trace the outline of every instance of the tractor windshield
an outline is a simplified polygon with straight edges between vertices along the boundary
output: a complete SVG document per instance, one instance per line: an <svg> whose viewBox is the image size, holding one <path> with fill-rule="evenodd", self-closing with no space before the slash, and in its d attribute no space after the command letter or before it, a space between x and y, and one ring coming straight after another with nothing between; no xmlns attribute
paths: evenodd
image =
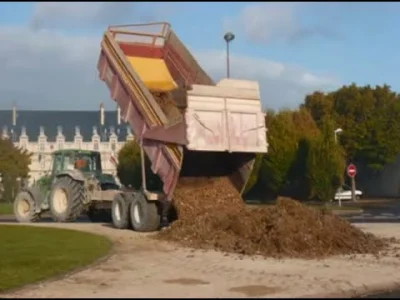
<svg viewBox="0 0 400 300"><path fill-rule="evenodd" d="M101 173L101 164L100 155L96 153L80 151L61 151L63 152L56 153L54 157L53 174L57 174L66 170L72 170L76 169L81 171L85 173Z"/></svg>
<svg viewBox="0 0 400 300"><path fill-rule="evenodd" d="M88 154L84 153L80 153L75 157L75 161L74 165L75 169L79 169L83 172L95 172L99 171L97 164L97 160L95 156Z"/></svg>

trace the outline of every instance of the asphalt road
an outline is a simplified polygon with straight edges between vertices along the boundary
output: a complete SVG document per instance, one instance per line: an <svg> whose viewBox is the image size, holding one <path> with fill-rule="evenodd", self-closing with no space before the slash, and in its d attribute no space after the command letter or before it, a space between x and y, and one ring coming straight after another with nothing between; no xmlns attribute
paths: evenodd
<svg viewBox="0 0 400 300"><path fill-rule="evenodd" d="M352 223L400 223L400 201L398 200L384 201L386 202L379 203L379 199L375 202L363 202L362 200L355 204L351 203L345 203L344 206L357 206L363 209L363 213L351 213L341 216L348 220Z"/></svg>

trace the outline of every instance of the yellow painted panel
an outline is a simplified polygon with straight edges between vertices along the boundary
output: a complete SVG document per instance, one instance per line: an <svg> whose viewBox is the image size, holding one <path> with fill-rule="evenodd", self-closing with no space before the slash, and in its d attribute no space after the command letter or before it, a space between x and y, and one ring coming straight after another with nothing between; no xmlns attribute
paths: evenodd
<svg viewBox="0 0 400 300"><path fill-rule="evenodd" d="M145 85L151 91L168 92L173 90L178 87L171 75L163 59L149 58L137 57L127 56L128 60L131 65Z"/></svg>

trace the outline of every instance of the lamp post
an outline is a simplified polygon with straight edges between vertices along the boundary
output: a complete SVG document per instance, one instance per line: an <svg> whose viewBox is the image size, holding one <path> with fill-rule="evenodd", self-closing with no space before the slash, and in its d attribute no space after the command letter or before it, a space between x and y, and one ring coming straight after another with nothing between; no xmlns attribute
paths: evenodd
<svg viewBox="0 0 400 300"><path fill-rule="evenodd" d="M226 46L227 64L227 78L230 78L230 62L229 55L230 57L229 48L229 43L235 39L235 35L232 33L231 32L227 32L224 36L224 40L226 41Z"/></svg>
<svg viewBox="0 0 400 300"><path fill-rule="evenodd" d="M335 143L337 143L337 135L342 133L344 131L340 128L338 128L334 131Z"/></svg>
<svg viewBox="0 0 400 300"><path fill-rule="evenodd" d="M342 133L344 131L340 128L338 128L334 130L334 134L335 142L336 143L338 142L337 137L337 135ZM339 196L338 203L340 207L341 205L341 194L343 190L342 187L343 186L339 187L338 192L339 190Z"/></svg>

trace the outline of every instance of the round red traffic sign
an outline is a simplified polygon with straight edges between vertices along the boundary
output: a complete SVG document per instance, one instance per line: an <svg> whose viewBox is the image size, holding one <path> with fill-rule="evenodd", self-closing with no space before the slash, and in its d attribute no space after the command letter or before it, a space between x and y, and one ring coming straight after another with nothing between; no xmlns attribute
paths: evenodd
<svg viewBox="0 0 400 300"><path fill-rule="evenodd" d="M355 177L356 173L357 175L357 170L355 165L354 164L350 164L349 166L348 164L347 171L347 175L350 177Z"/></svg>

